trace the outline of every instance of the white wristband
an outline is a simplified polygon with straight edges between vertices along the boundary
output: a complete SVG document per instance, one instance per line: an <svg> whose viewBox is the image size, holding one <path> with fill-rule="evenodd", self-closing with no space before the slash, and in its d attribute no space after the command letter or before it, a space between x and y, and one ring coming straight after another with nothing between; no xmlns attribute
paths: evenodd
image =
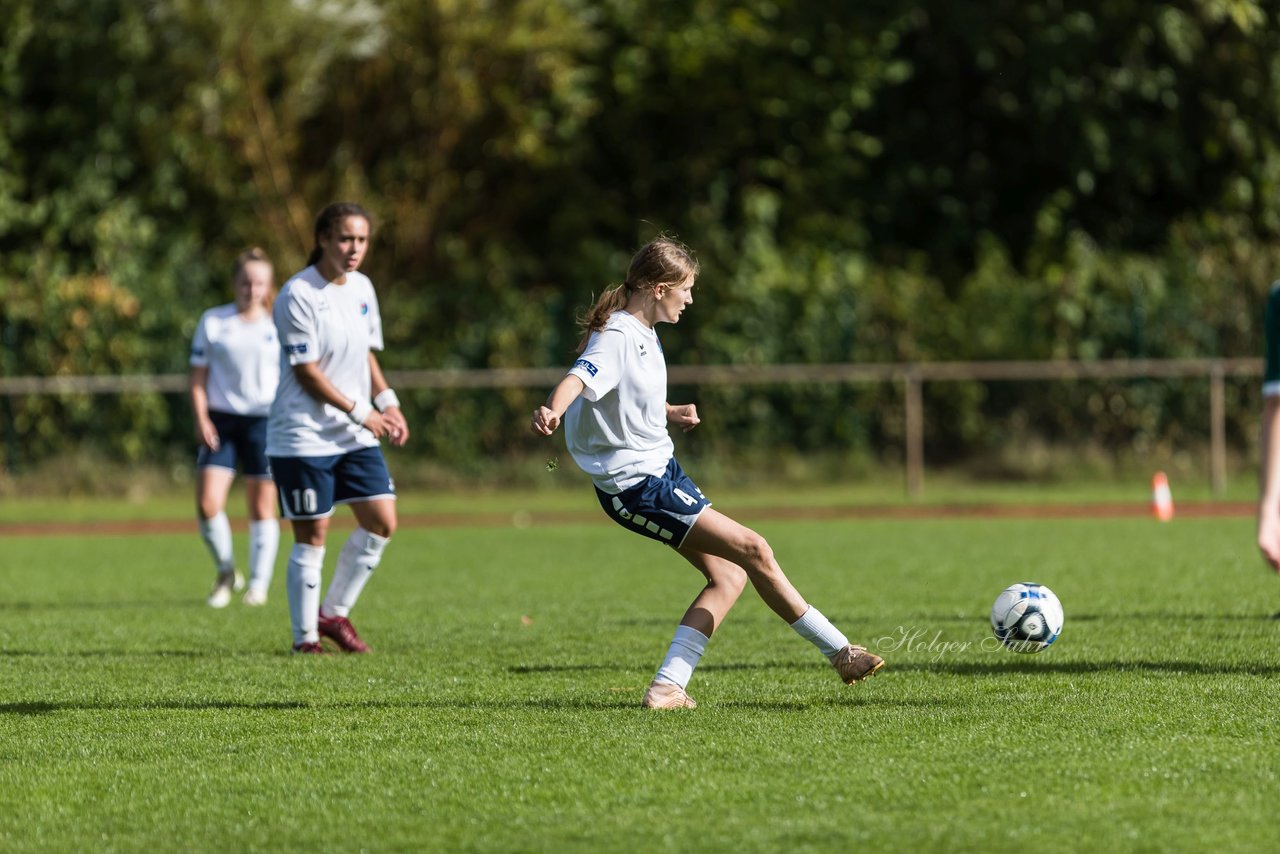
<svg viewBox="0 0 1280 854"><path fill-rule="evenodd" d="M349 418L357 425L363 425L364 422L373 411L373 407L369 402L361 400L357 400L351 410L347 413Z"/></svg>
<svg viewBox="0 0 1280 854"><path fill-rule="evenodd" d="M394 390L390 388L386 388L377 395L373 400L373 404L381 413L391 407L395 407L399 408L401 404Z"/></svg>

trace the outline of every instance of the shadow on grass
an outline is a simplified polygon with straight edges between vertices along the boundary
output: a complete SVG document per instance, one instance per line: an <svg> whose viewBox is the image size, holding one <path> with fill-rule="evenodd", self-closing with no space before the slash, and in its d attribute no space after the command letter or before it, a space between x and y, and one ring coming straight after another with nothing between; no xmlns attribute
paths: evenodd
<svg viewBox="0 0 1280 854"><path fill-rule="evenodd" d="M571 673L593 671L633 671L648 672L652 670L652 662L632 664L526 664L509 667L508 672L519 675L554 673ZM776 662L730 663L726 664L704 663L697 668L699 672L761 670L785 669L802 670L823 667L820 661L799 662L795 661Z"/></svg>
<svg viewBox="0 0 1280 854"><path fill-rule="evenodd" d="M230 651L184 650L33 650L0 650L0 658L8 657L57 658L131 658L135 657L154 658L205 658L223 656L240 655ZM248 655L261 656L262 652L253 652Z"/></svg>
<svg viewBox="0 0 1280 854"><path fill-rule="evenodd" d="M516 709L545 710L613 710L638 708L638 700L570 697L544 697L521 700L507 700L477 701L461 699L343 702L277 701L233 701L213 700L155 701L151 700L98 702L94 701L31 701L0 704L0 715L35 716L71 711L207 711L218 710L285 711L307 710L326 711L340 709L346 711L393 709L442 709L487 711Z"/></svg>
<svg viewBox="0 0 1280 854"><path fill-rule="evenodd" d="M882 708L907 708L924 709L956 705L952 698L907 698L883 693L857 692L851 690L841 694L819 697L809 701L708 701L704 707L708 709L721 709L777 712L794 711L806 711L818 708L877 707Z"/></svg>
<svg viewBox="0 0 1280 854"><path fill-rule="evenodd" d="M79 601L57 602L0 602L0 611L55 611L100 610L167 609L207 609L206 603L199 599L185 598L173 600L127 601Z"/></svg>
<svg viewBox="0 0 1280 854"><path fill-rule="evenodd" d="M299 701L259 702L225 701L209 700L203 701L76 702L45 702L37 701L0 704L0 715L24 715L29 716L42 715L65 711L117 711L134 710L139 711L158 710L201 711L221 709L232 710L288 710L309 708L309 704Z"/></svg>
<svg viewBox="0 0 1280 854"><path fill-rule="evenodd" d="M614 698L586 697L540 697L521 700L470 700L462 699L344 702L274 701L153 701L149 700L102 702L94 701L20 702L0 704L0 716L42 716L60 712L97 711L182 711L201 712L218 710L239 711L328 711L341 708L346 713L365 711L418 709L489 712L497 710L629 712L651 714L641 709L639 702L640 691ZM880 693L849 692L842 695L821 697L809 701L791 700L737 700L707 701L703 706L707 710L770 712L803 712L821 708L873 707L882 708L933 708L952 704L949 698L906 698Z"/></svg>
<svg viewBox="0 0 1280 854"><path fill-rule="evenodd" d="M511 666L507 669L509 673L522 675L548 673L565 673L595 671L625 671L643 669L639 666L630 666L623 664L528 664Z"/></svg>
<svg viewBox="0 0 1280 854"><path fill-rule="evenodd" d="M1063 662L1039 660L1008 660L1000 662L943 662L903 663L887 666L877 677L899 673L923 672L970 676L1017 674L1031 676L1044 674L1061 675L1080 675L1117 673L1132 674L1189 675L1241 675L1274 676L1280 673L1280 665L1261 665L1218 663L1198 661L1138 661Z"/></svg>
<svg viewBox="0 0 1280 854"><path fill-rule="evenodd" d="M901 674L926 673L972 676L1026 675L1051 674L1056 676L1117 673L1179 675L1245 675L1272 676L1280 674L1280 665L1227 664L1198 661L1118 661L1080 662L1050 661L1043 658L1010 658L1003 656L1006 660L995 662L966 662L944 661L914 662L892 662L875 677L879 680ZM788 671L821 670L821 665L806 661L776 661L770 662L706 663L698 668L699 673L717 672ZM647 665L634 666L580 664L576 665L523 665L509 668L509 672L517 674L566 673L592 671L648 671Z"/></svg>
<svg viewBox="0 0 1280 854"><path fill-rule="evenodd" d="M1044 658L1012 658L1001 654L1004 660L993 662L947 661L905 662L891 661L876 678L906 673L938 673L968 676L1016 674L1061 674L1147 673L1176 675L1247 675L1270 676L1280 674L1280 665L1260 665L1221 663L1198 661L1055 661ZM823 669L820 663L804 661L708 663L699 666L698 673L786 670L793 671ZM588 664L548 665L522 665L508 668L508 672L515 674L567 673L593 671L648 671L648 665L633 666Z"/></svg>

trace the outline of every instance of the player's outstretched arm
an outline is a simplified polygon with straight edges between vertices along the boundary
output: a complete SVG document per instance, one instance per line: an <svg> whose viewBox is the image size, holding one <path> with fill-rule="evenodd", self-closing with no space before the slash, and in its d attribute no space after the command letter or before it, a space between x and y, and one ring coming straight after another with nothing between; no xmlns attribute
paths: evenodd
<svg viewBox="0 0 1280 854"><path fill-rule="evenodd" d="M585 388L583 381L577 376L571 374L565 376L550 394L546 404L534 411L531 423L531 430L538 435L549 436L557 429L566 410L581 394Z"/></svg>

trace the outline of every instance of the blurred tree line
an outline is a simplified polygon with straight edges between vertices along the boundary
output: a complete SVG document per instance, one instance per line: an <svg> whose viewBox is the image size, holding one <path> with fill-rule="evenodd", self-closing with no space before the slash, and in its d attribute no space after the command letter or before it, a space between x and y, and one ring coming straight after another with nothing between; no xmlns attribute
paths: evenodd
<svg viewBox="0 0 1280 854"><path fill-rule="evenodd" d="M1260 355L1262 297L1280 266L1280 9L1254 0L1005 0L838 4L808 0L355 0L257 0L0 0L0 363L6 376L185 371L189 338L203 308L230 300L229 263L248 244L267 248L282 280L304 262L316 210L336 198L362 201L378 219L368 271L385 306L388 369L568 365L576 342L575 314L623 272L632 250L661 231L690 244L704 267L692 312L662 332L671 361L683 364ZM1153 381L1104 384L937 384L927 389L930 458L953 461L996 451L1021 438L1146 449L1196 442L1207 430L1203 384ZM691 441L706 454L836 451L870 456L899 453L901 388L710 387L677 390L713 418ZM124 461L191 452L188 404L170 394L18 399L0 403L26 463L88 444ZM524 419L543 391L408 393L420 454L461 464L524 450ZM1231 440L1248 448L1257 390L1230 388Z"/></svg>

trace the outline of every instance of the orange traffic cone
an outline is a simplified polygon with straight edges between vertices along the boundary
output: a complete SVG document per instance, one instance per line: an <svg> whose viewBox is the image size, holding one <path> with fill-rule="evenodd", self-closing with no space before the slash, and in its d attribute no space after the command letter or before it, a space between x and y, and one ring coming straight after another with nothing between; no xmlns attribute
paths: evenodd
<svg viewBox="0 0 1280 854"><path fill-rule="evenodd" d="M1155 473L1152 480L1152 513L1158 520L1166 522L1172 519L1174 515L1174 508L1168 479L1164 472L1160 471Z"/></svg>

